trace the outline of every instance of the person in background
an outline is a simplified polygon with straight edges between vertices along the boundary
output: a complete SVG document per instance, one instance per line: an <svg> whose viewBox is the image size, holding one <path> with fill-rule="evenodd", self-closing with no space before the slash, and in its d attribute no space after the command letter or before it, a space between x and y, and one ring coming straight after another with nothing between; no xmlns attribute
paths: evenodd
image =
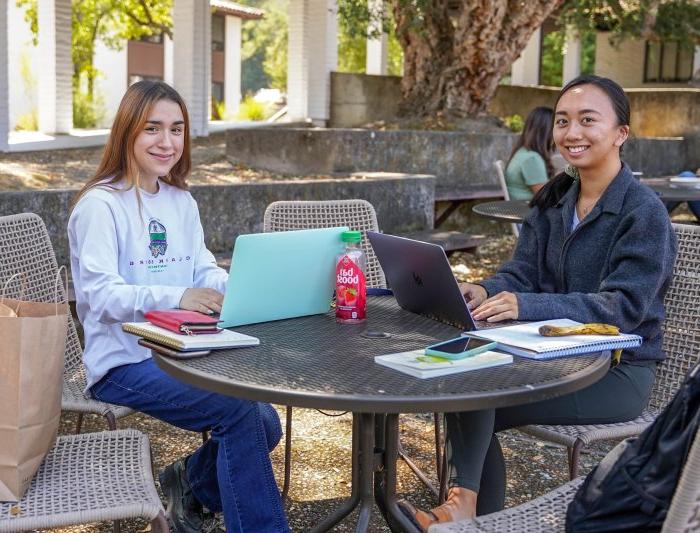
<svg viewBox="0 0 700 533"><path fill-rule="evenodd" d="M553 110L548 107L537 107L528 114L523 130L516 144L506 167L505 174L507 188L511 200L530 200L555 173L552 161L554 146L552 135L554 116Z"/></svg>
<svg viewBox="0 0 700 533"><path fill-rule="evenodd" d="M190 455L165 468L159 477L173 531L180 533L202 532L205 517L203 508L223 513L227 532L285 533L289 530L269 455L281 438L280 419L272 406L218 394L191 386L165 373L153 361L150 350L139 345L136 337L122 331L121 322L143 321L145 312L157 309L178 308L205 313L220 312L228 274L218 267L205 242L197 204L187 189L186 181L191 168L188 113L182 97L164 82L140 81L130 86L121 101L98 170L79 193L68 221L71 269L75 289L77 313L85 332L84 362L87 373L87 393L103 402L126 406L188 431L211 431L211 438Z"/></svg>

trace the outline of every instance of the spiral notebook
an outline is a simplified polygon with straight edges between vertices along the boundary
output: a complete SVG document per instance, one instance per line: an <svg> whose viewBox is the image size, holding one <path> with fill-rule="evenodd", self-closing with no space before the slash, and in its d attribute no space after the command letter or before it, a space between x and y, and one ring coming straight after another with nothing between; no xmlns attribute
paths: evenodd
<svg viewBox="0 0 700 533"><path fill-rule="evenodd" d="M500 350L524 357L535 359L545 359L603 351L637 347L642 344L642 337L632 334L622 334L614 336L604 335L573 335L561 337L546 337L539 334L539 328L544 325L561 326L567 327L580 325L582 323L567 319L557 319L516 325L462 333L469 336L496 341Z"/></svg>
<svg viewBox="0 0 700 533"><path fill-rule="evenodd" d="M147 322L139 322L135 323L122 323L122 330L180 351L201 350L208 350L259 345L260 340L254 337L228 330L223 330L218 333L191 335L178 334Z"/></svg>

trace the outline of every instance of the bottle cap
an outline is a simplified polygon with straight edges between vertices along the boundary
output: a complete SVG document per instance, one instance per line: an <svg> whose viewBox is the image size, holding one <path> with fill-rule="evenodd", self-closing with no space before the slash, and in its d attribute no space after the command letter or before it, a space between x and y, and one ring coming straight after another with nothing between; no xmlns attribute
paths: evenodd
<svg viewBox="0 0 700 533"><path fill-rule="evenodd" d="M349 243L360 243L362 235L360 231L344 231L341 236L342 242Z"/></svg>

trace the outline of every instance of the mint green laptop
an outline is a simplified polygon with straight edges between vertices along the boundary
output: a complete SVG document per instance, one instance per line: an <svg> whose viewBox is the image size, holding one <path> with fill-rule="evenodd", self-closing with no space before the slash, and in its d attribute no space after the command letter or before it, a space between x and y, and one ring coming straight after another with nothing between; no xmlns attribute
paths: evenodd
<svg viewBox="0 0 700 533"><path fill-rule="evenodd" d="M323 313L329 310L335 283L335 259L344 248L341 238L342 232L347 231L347 227L239 235L235 242L230 271L220 317L222 328Z"/></svg>

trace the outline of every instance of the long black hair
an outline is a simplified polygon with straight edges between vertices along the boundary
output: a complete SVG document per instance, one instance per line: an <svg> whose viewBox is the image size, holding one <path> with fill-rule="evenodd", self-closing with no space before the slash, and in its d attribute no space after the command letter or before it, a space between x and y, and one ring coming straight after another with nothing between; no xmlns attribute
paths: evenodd
<svg viewBox="0 0 700 533"><path fill-rule="evenodd" d="M507 164L509 164L516 152L523 147L529 150L537 152L545 162L546 170L548 176L552 176L553 172L553 166L551 161L551 157L554 146L552 133L554 118L554 112L552 108L540 106L533 109L528 115L526 119L523 131L518 140L511 154Z"/></svg>
<svg viewBox="0 0 700 533"><path fill-rule="evenodd" d="M555 109L562 96L573 87L584 85L593 85L601 89L609 98L613 107L619 126L630 124L630 103L622 87L614 81L608 78L592 75L582 75L571 81L562 88L555 103ZM562 172L542 187L535 195L530 202L531 207L537 206L542 210L556 205L569 189L574 182L574 177Z"/></svg>

